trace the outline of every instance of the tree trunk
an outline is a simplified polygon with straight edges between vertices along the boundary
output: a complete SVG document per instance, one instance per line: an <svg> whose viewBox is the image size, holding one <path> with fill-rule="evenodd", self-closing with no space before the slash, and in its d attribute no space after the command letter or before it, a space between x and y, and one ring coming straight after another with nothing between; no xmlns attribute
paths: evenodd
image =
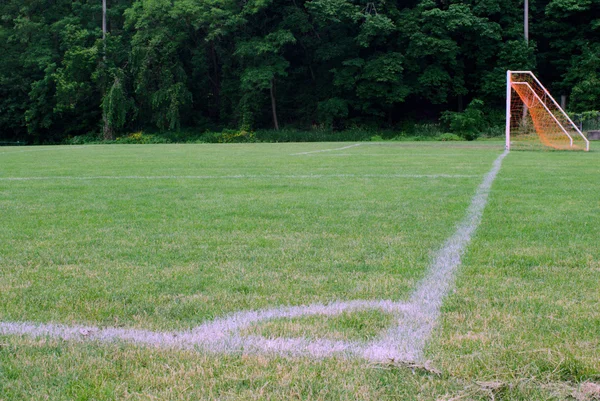
<svg viewBox="0 0 600 401"><path fill-rule="evenodd" d="M103 110L103 139L106 140L112 140L113 138L113 131L108 121L107 112Z"/></svg>
<svg viewBox="0 0 600 401"><path fill-rule="evenodd" d="M273 77L271 80L270 92L272 111L274 127L275 130L279 130L279 126L277 116L276 108L275 89L275 80Z"/></svg>

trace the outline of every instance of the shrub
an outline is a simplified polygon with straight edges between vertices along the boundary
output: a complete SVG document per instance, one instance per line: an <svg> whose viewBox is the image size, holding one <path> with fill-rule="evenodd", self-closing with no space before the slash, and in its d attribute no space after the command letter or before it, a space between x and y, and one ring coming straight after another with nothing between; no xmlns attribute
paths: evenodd
<svg viewBox="0 0 600 401"><path fill-rule="evenodd" d="M233 130L223 130L219 138L219 143L238 143L255 142L256 140L255 135L252 131L240 130L239 131Z"/></svg>
<svg viewBox="0 0 600 401"><path fill-rule="evenodd" d="M465 139L453 133L443 133L445 134L441 134L438 138L439 141L462 141Z"/></svg>
<svg viewBox="0 0 600 401"><path fill-rule="evenodd" d="M70 145L75 145L90 144L101 143L102 141L98 134L94 133L88 133L88 134L71 137L66 138L64 142L64 143Z"/></svg>
<svg viewBox="0 0 600 401"><path fill-rule="evenodd" d="M600 129L600 111L591 110L593 111L588 111L577 113L572 114L574 122L584 131L592 130L596 130Z"/></svg>
<svg viewBox="0 0 600 401"><path fill-rule="evenodd" d="M483 101L476 99L475 98L463 112L455 112L447 111L443 113L440 120L447 125L451 132L469 141L477 139L482 131L485 127L486 123L482 109L484 105Z"/></svg>
<svg viewBox="0 0 600 401"><path fill-rule="evenodd" d="M215 143L241 143L256 142L256 136L254 132L243 130L230 130L226 129L221 132L208 132L204 134L200 138L200 142Z"/></svg>
<svg viewBox="0 0 600 401"><path fill-rule="evenodd" d="M366 141L370 140L374 133L363 129L355 128L349 130L337 131L320 127L320 128L309 130L302 130L287 128L279 130L260 130L256 131L256 139L260 142L297 142L348 141ZM384 137L383 132L380 136Z"/></svg>
<svg viewBox="0 0 600 401"><path fill-rule="evenodd" d="M150 144L169 143L168 139L155 135L151 135L145 134L141 131L132 133L124 137L120 137L116 138L115 143L124 144Z"/></svg>

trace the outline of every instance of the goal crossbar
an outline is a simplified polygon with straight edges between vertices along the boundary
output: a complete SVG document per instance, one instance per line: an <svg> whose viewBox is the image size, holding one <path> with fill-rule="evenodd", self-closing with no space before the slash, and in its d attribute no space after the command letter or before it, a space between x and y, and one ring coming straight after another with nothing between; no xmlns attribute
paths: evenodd
<svg viewBox="0 0 600 401"><path fill-rule="evenodd" d="M515 115L515 99L511 98L516 95L521 102L522 121L525 121L528 114L537 135L544 145L558 149L580 149L589 150L589 141L549 92L531 71L509 71L507 73L506 106L506 148L510 150L514 132L520 124L512 120L519 118ZM540 104L540 109L536 109L535 100ZM525 87L529 97L520 88ZM561 143L568 138L568 145ZM576 137L578 144L574 143ZM562 134L564 139L559 139ZM537 87L537 91L533 86Z"/></svg>

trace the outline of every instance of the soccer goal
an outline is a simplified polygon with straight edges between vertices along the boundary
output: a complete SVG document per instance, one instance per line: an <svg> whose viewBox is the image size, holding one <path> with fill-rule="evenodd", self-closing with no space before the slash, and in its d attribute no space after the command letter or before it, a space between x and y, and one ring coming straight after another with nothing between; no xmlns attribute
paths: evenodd
<svg viewBox="0 0 600 401"><path fill-rule="evenodd" d="M531 71L507 71L506 106L506 149L522 149L551 148L565 150L589 150L589 142L579 129Z"/></svg>

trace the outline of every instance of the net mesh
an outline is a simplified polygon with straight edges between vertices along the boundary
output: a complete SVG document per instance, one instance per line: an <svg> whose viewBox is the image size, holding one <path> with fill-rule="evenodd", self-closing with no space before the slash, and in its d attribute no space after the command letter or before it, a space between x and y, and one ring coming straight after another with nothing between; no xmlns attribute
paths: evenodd
<svg viewBox="0 0 600 401"><path fill-rule="evenodd" d="M521 73L511 73L510 135L511 149L528 149L537 148L569 150L587 150L587 142L583 136L569 120L564 112L545 89L529 71Z"/></svg>

